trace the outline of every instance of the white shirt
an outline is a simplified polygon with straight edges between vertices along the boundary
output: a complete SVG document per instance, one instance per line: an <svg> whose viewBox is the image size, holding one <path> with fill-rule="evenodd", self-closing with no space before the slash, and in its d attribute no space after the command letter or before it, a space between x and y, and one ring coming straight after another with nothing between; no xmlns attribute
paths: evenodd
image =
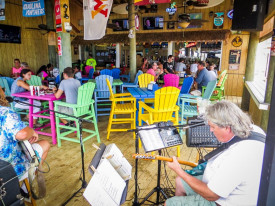
<svg viewBox="0 0 275 206"><path fill-rule="evenodd" d="M215 202L223 206L249 205L256 205L257 203L258 194L260 182L264 150L264 143L259 141L251 140L246 140L236 143L225 150L218 155L208 160L207 166L204 173L202 181L206 183L211 191L215 193L221 197Z"/></svg>
<svg viewBox="0 0 275 206"><path fill-rule="evenodd" d="M190 72L195 73L196 73L198 69L197 66L199 66L195 63L193 64L191 64L190 68Z"/></svg>

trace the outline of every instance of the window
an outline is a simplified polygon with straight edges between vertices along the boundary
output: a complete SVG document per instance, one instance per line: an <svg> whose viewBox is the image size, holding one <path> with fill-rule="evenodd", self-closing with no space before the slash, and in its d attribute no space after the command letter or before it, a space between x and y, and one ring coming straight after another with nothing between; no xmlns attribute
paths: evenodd
<svg viewBox="0 0 275 206"><path fill-rule="evenodd" d="M266 85L267 81L269 64L270 56L271 38L268 39L259 43L257 49L255 63L254 74L254 78L253 83L258 86L256 87L258 88L260 93L262 93L263 97L265 95Z"/></svg>

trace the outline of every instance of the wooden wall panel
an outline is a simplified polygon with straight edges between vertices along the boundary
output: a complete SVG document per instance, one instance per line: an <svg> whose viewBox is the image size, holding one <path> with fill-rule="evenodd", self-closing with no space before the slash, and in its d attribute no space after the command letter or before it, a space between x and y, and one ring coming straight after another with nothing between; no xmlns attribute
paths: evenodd
<svg viewBox="0 0 275 206"><path fill-rule="evenodd" d="M222 53L221 70L228 70L228 77L227 81L225 85L225 91L226 95L233 96L242 96L244 83L243 78L245 74L247 56L249 40L249 33L245 32L241 33L243 34L235 34L230 36L227 40L223 41ZM229 70L229 54L230 50L241 50L241 54L240 65L238 70ZM241 37L243 42L241 46L239 47L235 47L231 44L232 40L237 36Z"/></svg>
<svg viewBox="0 0 275 206"><path fill-rule="evenodd" d="M250 98L249 111L250 112L248 112L252 119L255 125L261 126L262 110L259 110L257 106L252 98Z"/></svg>
<svg viewBox="0 0 275 206"><path fill-rule="evenodd" d="M9 4L6 0L6 20L0 22L0 24L4 24L16 26L21 26L21 44L0 43L0 72L1 74L9 76L13 65L13 59L18 58L23 62L28 62L31 69L35 72L39 69L40 66L44 64L48 64L48 48L47 35L42 35L39 31L26 29L26 27L33 27L38 28L38 24L46 23L46 19L45 16L41 17L23 17L22 12L22 6L18 5L11 4L11 3L22 4L22 1L15 0L11 0Z"/></svg>

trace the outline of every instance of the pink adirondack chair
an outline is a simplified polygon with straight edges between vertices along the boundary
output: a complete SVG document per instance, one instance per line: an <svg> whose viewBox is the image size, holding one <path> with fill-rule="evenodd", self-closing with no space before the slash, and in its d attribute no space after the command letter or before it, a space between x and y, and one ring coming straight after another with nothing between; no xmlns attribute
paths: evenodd
<svg viewBox="0 0 275 206"><path fill-rule="evenodd" d="M164 77L164 85L163 87L173 86L174 87L181 89L181 87L179 87L179 76L174 74L166 74Z"/></svg>

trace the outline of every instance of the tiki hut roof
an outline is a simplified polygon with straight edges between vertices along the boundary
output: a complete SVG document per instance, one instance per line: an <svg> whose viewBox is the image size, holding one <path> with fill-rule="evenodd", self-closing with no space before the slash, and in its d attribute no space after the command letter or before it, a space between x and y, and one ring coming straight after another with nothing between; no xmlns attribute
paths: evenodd
<svg viewBox="0 0 275 206"><path fill-rule="evenodd" d="M156 42L166 42L173 41L177 42L188 41L202 41L200 42L209 41L219 41L224 40L229 36L230 32L230 30L208 30L204 31L198 31L170 32L166 32L144 33L136 33L136 42L139 43L143 43L147 42L151 43ZM101 44L108 43L106 44L115 43L123 43L128 44L129 42L128 33L122 33L124 34L119 33L121 34L109 34L105 35L102 39L98 40L84 40L82 35L75 38L72 42L72 44L79 44L83 45L88 44Z"/></svg>

